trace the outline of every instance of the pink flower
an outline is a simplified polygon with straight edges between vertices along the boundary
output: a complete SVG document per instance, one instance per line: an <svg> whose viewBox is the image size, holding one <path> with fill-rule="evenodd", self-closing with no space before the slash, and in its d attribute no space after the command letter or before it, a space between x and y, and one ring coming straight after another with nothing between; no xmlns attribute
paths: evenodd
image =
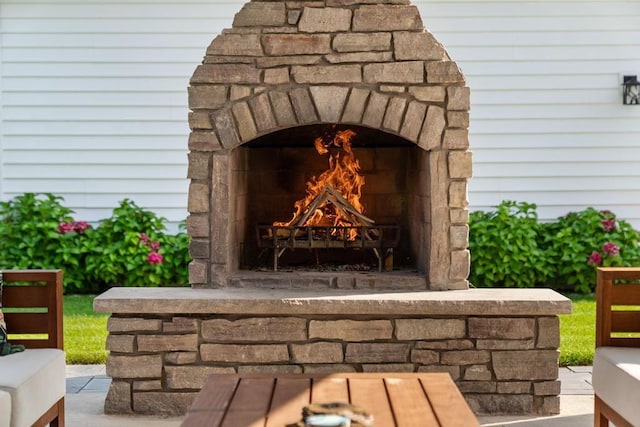
<svg viewBox="0 0 640 427"><path fill-rule="evenodd" d="M87 229L91 227L90 226L87 221L80 221L76 222L72 222L73 230L74 231L80 234L85 233L83 232Z"/></svg>
<svg viewBox="0 0 640 427"><path fill-rule="evenodd" d="M615 223L615 219L610 218L606 218L601 220L601 224L605 232L611 232L615 229L616 225Z"/></svg>
<svg viewBox="0 0 640 427"><path fill-rule="evenodd" d="M153 252L157 252L159 250L160 246L160 242L158 241L155 241L147 243L147 245Z"/></svg>
<svg viewBox="0 0 640 427"><path fill-rule="evenodd" d="M602 210L599 212L603 215L607 215L613 217L611 218L615 218L615 214L612 211L608 210Z"/></svg>
<svg viewBox="0 0 640 427"><path fill-rule="evenodd" d="M58 227L58 233L60 234L64 234L75 231L74 230L74 226L72 222L61 222Z"/></svg>
<svg viewBox="0 0 640 427"><path fill-rule="evenodd" d="M605 254L610 256L614 256L618 255L620 250L618 246L614 243L612 242L608 242L603 245L602 249Z"/></svg>
<svg viewBox="0 0 640 427"><path fill-rule="evenodd" d="M589 265L596 266L601 264L602 258L600 254L598 252L594 251L589 257L588 262Z"/></svg>
<svg viewBox="0 0 640 427"><path fill-rule="evenodd" d="M161 264L163 261L163 257L161 254L154 252L148 254L147 259L148 262L153 265Z"/></svg>
<svg viewBox="0 0 640 427"><path fill-rule="evenodd" d="M140 233L139 236L139 240L144 243L147 244L149 243L149 238L147 234L145 233Z"/></svg>

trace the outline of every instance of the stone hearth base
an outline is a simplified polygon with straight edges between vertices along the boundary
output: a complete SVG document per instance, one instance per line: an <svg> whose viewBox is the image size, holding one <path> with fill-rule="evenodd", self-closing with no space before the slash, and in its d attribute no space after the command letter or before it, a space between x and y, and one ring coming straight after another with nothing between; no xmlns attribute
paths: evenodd
<svg viewBox="0 0 640 427"><path fill-rule="evenodd" d="M559 412L560 383L558 379L559 314L571 313L571 301L549 289L477 289L437 292L407 292L342 290L264 289L114 288L95 298L95 311L109 313L107 374L113 379L105 404L107 413L184 414L210 373L259 372L323 373L330 372L449 372L476 413L521 413L554 414Z"/></svg>

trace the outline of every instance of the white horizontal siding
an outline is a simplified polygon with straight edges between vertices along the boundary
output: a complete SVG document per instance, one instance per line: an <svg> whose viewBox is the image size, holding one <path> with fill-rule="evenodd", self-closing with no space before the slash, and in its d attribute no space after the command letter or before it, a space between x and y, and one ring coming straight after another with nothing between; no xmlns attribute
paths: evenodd
<svg viewBox="0 0 640 427"><path fill-rule="evenodd" d="M229 26L244 1L189 0L185 2L170 0L1 0L0 11L0 198L7 199L26 191L50 191L61 195L80 218L94 220L106 217L119 200L127 197L175 222L186 216L187 88L189 78L215 34ZM589 206L611 209L640 229L640 107L621 106L621 74L640 74L640 55L636 54L640 41L640 0L616 1L418 0L423 20L465 72L472 94L470 138L475 160L469 196L472 209L487 209L505 199L535 202L544 221Z"/></svg>
<svg viewBox="0 0 640 427"><path fill-rule="evenodd" d="M550 220L564 214L591 206L601 209L610 209L640 229L640 107L621 105L621 74L640 74L640 56L634 53L640 44L640 1L488 1L426 0L418 3L426 25L445 46L464 72L472 92L470 142L474 157L474 175L469 184L470 209L488 209L506 199L536 203L541 220Z"/></svg>

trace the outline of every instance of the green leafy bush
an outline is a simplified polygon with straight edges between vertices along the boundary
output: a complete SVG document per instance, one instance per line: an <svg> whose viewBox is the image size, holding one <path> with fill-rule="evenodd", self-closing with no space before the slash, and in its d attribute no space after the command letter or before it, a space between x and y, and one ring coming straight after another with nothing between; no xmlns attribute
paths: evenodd
<svg viewBox="0 0 640 427"><path fill-rule="evenodd" d="M639 265L640 257L639 234L628 222L616 219L615 214L609 211L599 211L593 208L588 208L579 212L573 212L559 218L556 222L545 224L544 244L547 255L554 268L553 279L549 285L559 290L576 292L586 294L594 291L596 279L595 267L600 266L622 266Z"/></svg>
<svg viewBox="0 0 640 427"><path fill-rule="evenodd" d="M126 199L113 211L113 215L93 228L86 222L73 220L71 210L61 205L62 198L51 194L40 194L26 193L6 202L0 202L0 268L60 268L64 270L65 293L84 293L101 291L110 286L146 286L179 285L188 284L188 238L182 227L179 233L172 235L166 233L165 220L152 212L143 210L130 200Z"/></svg>
<svg viewBox="0 0 640 427"><path fill-rule="evenodd" d="M470 232L471 269L470 282L476 286L489 287L532 287L547 280L552 270L543 249L538 245L542 228L538 221L535 204L519 203L512 201L504 201L491 212L476 211L471 213L469 222Z"/></svg>

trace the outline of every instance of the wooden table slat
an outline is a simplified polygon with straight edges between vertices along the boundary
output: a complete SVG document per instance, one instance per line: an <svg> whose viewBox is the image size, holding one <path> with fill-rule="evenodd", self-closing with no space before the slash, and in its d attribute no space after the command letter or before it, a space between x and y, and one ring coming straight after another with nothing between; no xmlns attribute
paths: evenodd
<svg viewBox="0 0 640 427"><path fill-rule="evenodd" d="M188 414L181 426L182 427L200 427L204 426L213 427L219 427L224 417L225 411L201 411L195 412L190 410Z"/></svg>
<svg viewBox="0 0 640 427"><path fill-rule="evenodd" d="M391 404L392 409L398 427L415 427L438 426L438 421L417 378L395 378L391 377L384 380Z"/></svg>
<svg viewBox="0 0 640 427"><path fill-rule="evenodd" d="M216 387L203 387L207 391L198 393L195 400L190 409L191 411L206 410L215 411L220 410L225 411L231 401L237 385L239 381L238 377L221 374L212 374L207 381L207 383L215 382Z"/></svg>
<svg viewBox="0 0 640 427"><path fill-rule="evenodd" d="M384 382L382 378L377 379L363 378L351 378L349 381L349 390L351 398L351 403L360 407L367 412L372 414L374 418L374 426L396 426L388 399Z"/></svg>
<svg viewBox="0 0 640 427"><path fill-rule="evenodd" d="M349 402L349 392L347 380L346 378L330 378L313 378L311 398L311 403Z"/></svg>
<svg viewBox="0 0 640 427"><path fill-rule="evenodd" d="M271 406L267 422L265 427L282 427L288 424L296 422L302 418L302 408L310 403L310 378L281 378L277 378Z"/></svg>
<svg viewBox="0 0 640 427"><path fill-rule="evenodd" d="M230 409L227 413L221 427L264 427L266 420L266 411L245 411L241 410L231 411ZM199 427L206 427L206 425L202 425ZM284 427L284 425L280 426Z"/></svg>
<svg viewBox="0 0 640 427"><path fill-rule="evenodd" d="M448 374L443 373L438 375L434 374L427 379L421 379L420 382L429 400L441 426L446 427L472 427L480 425L475 416L468 405L460 405L460 401L465 399L457 387L450 387L451 380Z"/></svg>
<svg viewBox="0 0 640 427"><path fill-rule="evenodd" d="M262 411L265 415L268 411L274 389L275 378L242 378L237 387L233 400L229 406L229 410Z"/></svg>

